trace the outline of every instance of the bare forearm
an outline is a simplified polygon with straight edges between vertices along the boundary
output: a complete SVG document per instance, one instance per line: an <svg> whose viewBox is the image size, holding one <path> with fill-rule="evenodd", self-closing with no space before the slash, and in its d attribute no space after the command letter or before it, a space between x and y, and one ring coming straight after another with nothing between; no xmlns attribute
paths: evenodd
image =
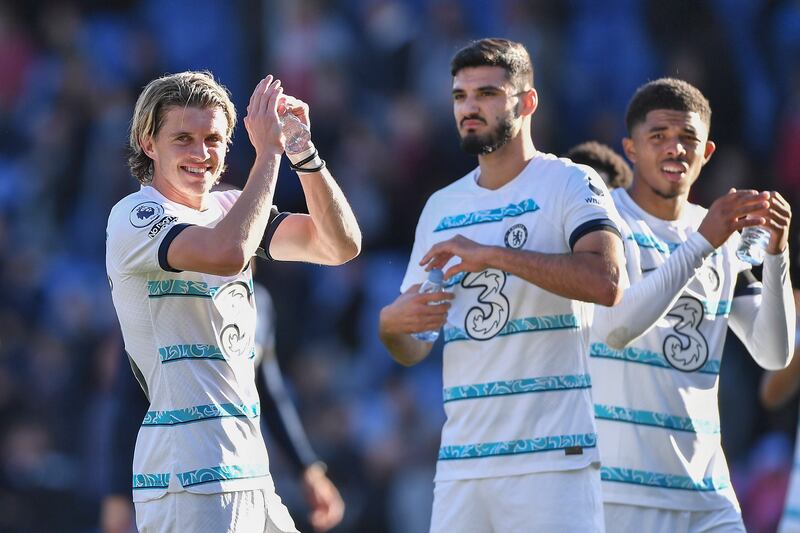
<svg viewBox="0 0 800 533"><path fill-rule="evenodd" d="M411 366L420 362L428 355L431 349L431 345L415 338L408 334L398 333L388 333L381 328L379 332L379 338L395 361L405 366Z"/></svg>
<svg viewBox="0 0 800 533"><path fill-rule="evenodd" d="M308 209L313 222L316 237L315 241L319 253L328 264L341 264L355 257L360 253L361 245L361 233L354 214L341 189L328 170L324 168L320 172L299 174L306 200Z"/></svg>
<svg viewBox="0 0 800 533"><path fill-rule="evenodd" d="M608 256L599 253L585 252L576 252L572 254L551 254L498 247L493 247L489 262L491 266L517 276L552 293L568 298L606 305L613 305L619 298L619 292L620 266Z"/></svg>
<svg viewBox="0 0 800 533"><path fill-rule="evenodd" d="M213 237L216 243L227 243L235 249L245 263L254 255L263 237L269 217L270 210L272 206L280 155L257 157L251 170L246 184L241 194L228 213L213 230Z"/></svg>

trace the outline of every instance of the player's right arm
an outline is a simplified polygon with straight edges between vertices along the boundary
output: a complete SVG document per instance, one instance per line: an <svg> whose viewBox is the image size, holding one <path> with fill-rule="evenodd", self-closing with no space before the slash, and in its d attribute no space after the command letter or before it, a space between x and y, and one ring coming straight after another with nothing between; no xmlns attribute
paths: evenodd
<svg viewBox="0 0 800 533"><path fill-rule="evenodd" d="M244 123L256 154L256 158L243 191L224 218L213 228L197 226L183 226L169 245L167 253L167 264L174 270L192 271L220 275L236 275L244 269L260 245L268 224L283 146L277 110L282 91L279 80L274 80L271 75L263 79L256 87L251 97Z"/></svg>
<svg viewBox="0 0 800 533"><path fill-rule="evenodd" d="M444 325L450 305L449 301L453 299L454 295L448 292L439 292L422 294L418 293L419 283L410 287L390 304L381 309L379 320L379 335L380 339L392 356L397 362L406 366L411 366L423 360L431 352L432 344L412 337L412 333L418 333L430 330L438 330ZM433 305L429 305L433 302L446 302Z"/></svg>

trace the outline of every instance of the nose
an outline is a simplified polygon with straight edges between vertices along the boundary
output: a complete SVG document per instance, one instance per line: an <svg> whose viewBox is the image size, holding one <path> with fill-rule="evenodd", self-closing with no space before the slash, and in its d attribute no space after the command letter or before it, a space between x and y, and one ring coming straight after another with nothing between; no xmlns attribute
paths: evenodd
<svg viewBox="0 0 800 533"><path fill-rule="evenodd" d="M199 141L192 144L190 151L191 156L199 161L206 161L209 157L209 149L205 142Z"/></svg>
<svg viewBox="0 0 800 533"><path fill-rule="evenodd" d="M666 147L668 157L677 157L682 156L686 154L686 149L678 137L668 143Z"/></svg>

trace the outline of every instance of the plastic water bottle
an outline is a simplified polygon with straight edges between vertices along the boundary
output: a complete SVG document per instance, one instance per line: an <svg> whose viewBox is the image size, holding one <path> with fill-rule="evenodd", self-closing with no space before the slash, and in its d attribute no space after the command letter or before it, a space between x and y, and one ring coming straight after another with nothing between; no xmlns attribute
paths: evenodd
<svg viewBox="0 0 800 533"><path fill-rule="evenodd" d="M766 250L770 237L770 232L762 227L752 226L744 229L741 236L741 241L736 253L741 260L754 265L760 265L764 260Z"/></svg>
<svg viewBox="0 0 800 533"><path fill-rule="evenodd" d="M285 151L290 154L300 153L307 149L311 138L310 129L304 124L293 113L286 111L280 118L282 132L285 138Z"/></svg>
<svg viewBox="0 0 800 533"><path fill-rule="evenodd" d="M443 272L439 269L432 269L428 275L428 279L422 283L419 289L419 293L426 293L443 292ZM431 330L412 334L416 338L425 342L432 343L436 341L439 335L439 330ZM441 302L432 302L428 305L435 305Z"/></svg>

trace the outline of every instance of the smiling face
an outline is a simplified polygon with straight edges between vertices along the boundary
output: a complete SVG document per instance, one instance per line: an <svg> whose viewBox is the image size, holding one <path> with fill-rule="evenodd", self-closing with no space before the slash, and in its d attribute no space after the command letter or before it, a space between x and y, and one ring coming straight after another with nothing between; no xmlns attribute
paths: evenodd
<svg viewBox="0 0 800 533"><path fill-rule="evenodd" d="M708 125L697 112L691 112L666 109L654 109L646 114L644 121L638 123L632 128L631 137L623 140L623 146L626 154L634 165L634 179L630 192L635 201L645 208L660 205L670 205L674 207L686 201L692 184L696 181L702 168L710 158L715 148L714 143L708 140L709 132Z"/></svg>
<svg viewBox="0 0 800 533"><path fill-rule="evenodd" d="M196 209L201 209L211 188L219 179L223 170L227 147L226 136L228 125L226 117L222 109L218 107L206 108L172 106L165 111L163 125L155 136L143 139L141 145L143 150L153 161L153 187L168 199Z"/></svg>
<svg viewBox="0 0 800 533"><path fill-rule="evenodd" d="M462 68L454 77L452 94L454 114L462 148L471 155L483 155L493 152L504 145L519 132L521 122L518 107L520 95L514 88L513 84L507 79L506 71L502 67L490 66Z"/></svg>

